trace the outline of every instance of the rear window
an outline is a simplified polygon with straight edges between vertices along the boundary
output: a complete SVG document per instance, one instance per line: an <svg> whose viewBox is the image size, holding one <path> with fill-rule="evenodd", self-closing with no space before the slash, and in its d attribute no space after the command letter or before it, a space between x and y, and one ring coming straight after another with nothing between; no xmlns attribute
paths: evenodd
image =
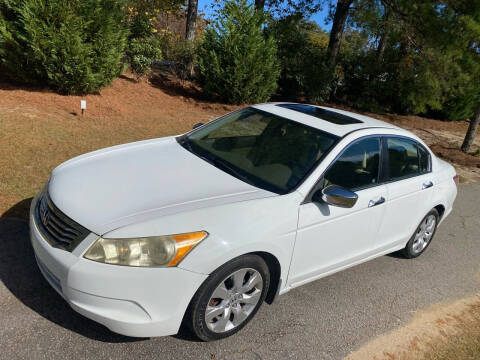
<svg viewBox="0 0 480 360"><path fill-rule="evenodd" d="M430 172L431 163L430 159L430 155L426 149L422 146L420 145L416 145L418 146L419 160L420 169L420 173L425 173Z"/></svg>
<svg viewBox="0 0 480 360"><path fill-rule="evenodd" d="M320 119L339 125L345 125L362 123L362 121L339 113L314 106L310 105L302 104L279 104L275 106L277 106L288 109L319 118Z"/></svg>
<svg viewBox="0 0 480 360"><path fill-rule="evenodd" d="M387 145L389 160L389 180L395 180L420 174L419 167L419 157L416 143L411 140L403 138L387 138Z"/></svg>

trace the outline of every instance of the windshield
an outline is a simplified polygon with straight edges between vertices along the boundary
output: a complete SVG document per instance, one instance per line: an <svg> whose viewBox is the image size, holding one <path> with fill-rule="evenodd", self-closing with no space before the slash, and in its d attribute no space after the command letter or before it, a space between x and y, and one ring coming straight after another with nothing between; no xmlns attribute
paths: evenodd
<svg viewBox="0 0 480 360"><path fill-rule="evenodd" d="M321 159L324 154L336 143L338 137L294 121L250 107L229 114L189 134L178 139L179 143L188 150L226 172L248 183L260 188L280 194L288 193L298 185Z"/></svg>

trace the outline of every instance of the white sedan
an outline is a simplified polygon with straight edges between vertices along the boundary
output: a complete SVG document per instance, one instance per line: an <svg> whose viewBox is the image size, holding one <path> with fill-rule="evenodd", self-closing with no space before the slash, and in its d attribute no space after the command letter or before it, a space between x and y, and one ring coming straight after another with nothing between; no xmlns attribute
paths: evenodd
<svg viewBox="0 0 480 360"><path fill-rule="evenodd" d="M206 341L227 337L237 332L249 322L262 304L301 285L386 254L399 251L408 258L420 256L431 243L437 227L452 210L458 179L452 166L437 158L418 137L388 123L344 111L296 103L270 103L251 106L231 113L182 135L117 146L79 156L58 166L43 189L32 202L30 217L31 239L40 270L51 285L76 311L120 334L143 337L177 334L182 324L189 327L199 338Z"/></svg>

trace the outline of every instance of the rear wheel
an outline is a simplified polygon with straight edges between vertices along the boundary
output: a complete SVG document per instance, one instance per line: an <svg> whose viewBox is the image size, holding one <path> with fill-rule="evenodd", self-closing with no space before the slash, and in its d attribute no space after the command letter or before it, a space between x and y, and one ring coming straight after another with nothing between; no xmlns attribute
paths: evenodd
<svg viewBox="0 0 480 360"><path fill-rule="evenodd" d="M270 282L270 276L268 267L262 258L256 255L243 255L222 266L210 275L197 292L191 302L186 317L187 324L198 337L206 342L227 337L239 331L251 320L262 304L266 296Z"/></svg>
<svg viewBox="0 0 480 360"><path fill-rule="evenodd" d="M426 249L430 244L432 240L436 230L438 222L439 216L437 209L432 209L424 218L409 241L406 246L402 251L402 254L407 258L414 258L420 256Z"/></svg>

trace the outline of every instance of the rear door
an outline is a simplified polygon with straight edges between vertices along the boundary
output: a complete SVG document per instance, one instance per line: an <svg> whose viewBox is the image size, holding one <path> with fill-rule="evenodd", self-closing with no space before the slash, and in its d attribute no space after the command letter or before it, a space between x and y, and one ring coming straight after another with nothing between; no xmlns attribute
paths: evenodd
<svg viewBox="0 0 480 360"><path fill-rule="evenodd" d="M383 140L383 147L386 151L385 165L386 169L386 183L388 198L385 208L385 215L376 242L376 248L389 248L399 245L405 245L422 219L431 209L432 192L435 186L431 170L431 160L430 155L424 147L413 139L399 136L385 136Z"/></svg>

